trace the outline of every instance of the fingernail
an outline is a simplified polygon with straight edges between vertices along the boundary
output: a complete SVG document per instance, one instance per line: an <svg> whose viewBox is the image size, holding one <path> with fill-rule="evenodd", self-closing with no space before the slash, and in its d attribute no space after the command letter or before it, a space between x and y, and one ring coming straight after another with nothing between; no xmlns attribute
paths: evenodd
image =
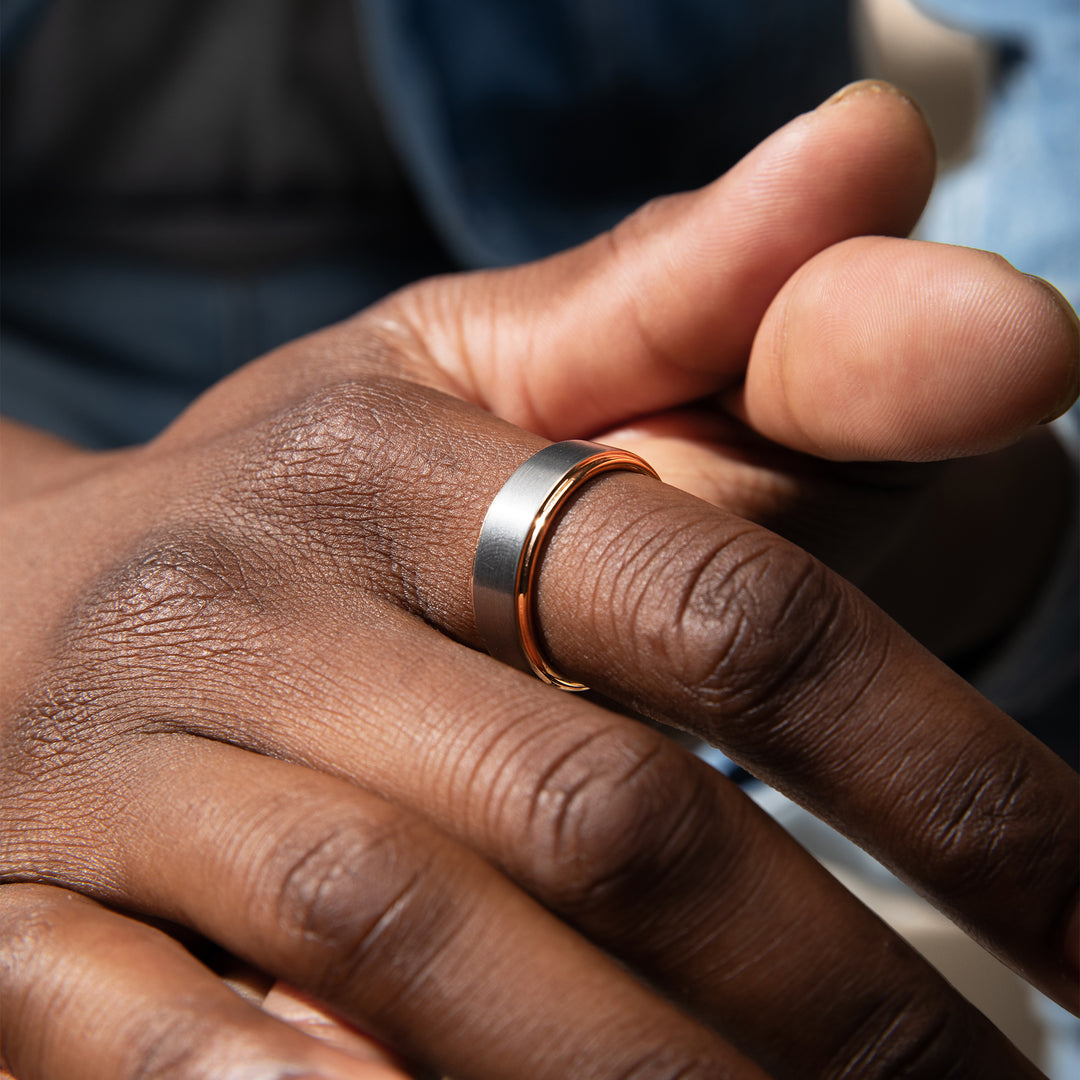
<svg viewBox="0 0 1080 1080"><path fill-rule="evenodd" d="M829 97L820 107L830 106L859 96L890 95L906 102L922 114L922 109L914 99L894 85L886 81L874 79L861 79L848 84Z"/></svg>
<svg viewBox="0 0 1080 1080"><path fill-rule="evenodd" d="M1048 280L1037 275L1029 274L1028 277L1047 291L1060 308L1070 324L1074 335L1077 354L1080 360L1080 318L1070 302L1059 289Z"/></svg>
<svg viewBox="0 0 1080 1080"><path fill-rule="evenodd" d="M1059 289L1050 282L1040 276L1028 274L1028 278L1048 293L1064 316L1070 328L1073 340L1073 365L1068 389L1055 410L1040 422L1044 424L1050 423L1067 411L1075 402L1080 391L1080 317L1069 301Z"/></svg>

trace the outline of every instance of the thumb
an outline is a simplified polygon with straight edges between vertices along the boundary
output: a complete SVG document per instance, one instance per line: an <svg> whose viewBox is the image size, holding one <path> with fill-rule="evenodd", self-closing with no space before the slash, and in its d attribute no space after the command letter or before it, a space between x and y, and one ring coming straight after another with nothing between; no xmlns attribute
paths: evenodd
<svg viewBox="0 0 1080 1080"><path fill-rule="evenodd" d="M814 254L845 238L868 233L904 235L914 226L929 193L935 168L933 144L921 114L908 99L886 84L865 81L847 88L814 111L789 122L716 182L698 191L654 200L600 238L565 253L522 267L432 280L393 297L390 318L416 332L426 355L460 393L517 424L554 439L587 434L721 390L741 379L758 324L783 283Z"/></svg>
<svg viewBox="0 0 1080 1080"><path fill-rule="evenodd" d="M790 448L830 459L927 461L985 453L1012 444L1033 426L1062 414L1076 399L1080 361L1080 325L1066 300L1048 283L1021 273L999 256L973 249L879 237L860 237L838 244L809 260L784 286L766 314L754 342L744 387L728 396L728 406L759 433Z"/></svg>

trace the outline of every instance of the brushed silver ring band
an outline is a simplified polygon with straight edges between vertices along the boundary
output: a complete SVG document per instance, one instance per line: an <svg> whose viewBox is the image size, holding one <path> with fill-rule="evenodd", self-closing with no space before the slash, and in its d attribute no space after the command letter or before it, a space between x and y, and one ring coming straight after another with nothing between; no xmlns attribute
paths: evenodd
<svg viewBox="0 0 1080 1080"><path fill-rule="evenodd" d="M593 477L609 471L630 471L659 477L645 461L630 452L591 442L572 440L552 444L535 453L513 473L491 503L480 532L473 566L472 595L475 624L489 653L502 662L537 676L540 680L565 690L580 691L589 687L563 676L548 663L539 645L534 612L535 577L542 544L559 511L569 498Z"/></svg>

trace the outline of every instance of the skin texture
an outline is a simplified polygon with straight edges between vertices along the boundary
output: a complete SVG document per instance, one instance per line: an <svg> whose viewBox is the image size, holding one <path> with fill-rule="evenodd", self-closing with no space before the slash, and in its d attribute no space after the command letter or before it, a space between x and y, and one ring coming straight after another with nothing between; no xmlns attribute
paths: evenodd
<svg viewBox="0 0 1080 1080"><path fill-rule="evenodd" d="M633 713L699 733L873 850L1039 988L1075 1009L1078 964L1065 945L1078 887L1076 774L903 631L852 584L903 563L889 543L957 472L937 459L1044 445L1036 426L1076 397L1075 324L1045 287L985 254L904 242L929 188L934 158L921 116L897 93L864 84L785 128L708 189L655 203L591 244L529 267L422 282L347 322L274 352L220 383L148 446L94 456L14 425L5 426L3 701L0 772L0 1055L16 1077L392 1077L433 1071L461 1078L1035 1077L984 1019L733 786ZM625 473L596 480L564 512L543 558L537 598L545 646L557 667L597 688L594 697L563 695L481 654L469 603L470 563L485 510L511 471L550 438L617 441L645 455L674 487ZM1022 577L1052 544L1057 498L1051 469L1031 536L999 537ZM230 989L204 963L206 942L280 983L260 1007ZM954 642L989 640L1016 611L1008 594L974 612L952 611Z"/></svg>

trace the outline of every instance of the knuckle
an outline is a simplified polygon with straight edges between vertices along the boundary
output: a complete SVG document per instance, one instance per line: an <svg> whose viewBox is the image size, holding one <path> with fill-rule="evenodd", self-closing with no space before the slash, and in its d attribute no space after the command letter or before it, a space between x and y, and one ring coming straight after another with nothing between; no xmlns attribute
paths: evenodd
<svg viewBox="0 0 1080 1080"><path fill-rule="evenodd" d="M306 525L313 508L319 515L354 512L357 502L376 504L406 494L412 480L425 468L430 472L432 456L450 458L442 463L454 465L453 450L445 440L426 438L432 429L418 422L417 417L431 411L433 392L399 380L375 376L321 386L274 416L265 425L260 453L250 456L244 485L282 510L302 514Z"/></svg>
<svg viewBox="0 0 1080 1080"><path fill-rule="evenodd" d="M1062 833L1069 830L1064 808L1046 799L1040 770L1020 746L989 746L986 739L974 739L949 758L945 774L930 777L929 791L919 818L927 823L918 845L925 853L924 865L934 866L941 893L953 899L981 892L1003 876L1045 881L1047 868L1061 862Z"/></svg>
<svg viewBox="0 0 1080 1080"><path fill-rule="evenodd" d="M267 583L266 566L248 539L220 530L177 534L148 543L108 576L82 614L77 636L83 650L97 660L112 653L118 646L145 645L153 650L160 642L168 646L194 639L202 640L226 618L243 609L260 609L258 585Z"/></svg>
<svg viewBox="0 0 1080 1080"><path fill-rule="evenodd" d="M658 232L663 233L665 219L670 220L670 208L679 197L669 195L652 198L601 236L599 242L604 244L611 259L616 265L624 265L628 271L622 293L622 309L629 325L633 327L640 346L656 366L678 372L686 369L685 351L672 348L663 331L665 324L655 318L655 309L643 300L642 293L633 286L636 276L634 268L640 266Z"/></svg>
<svg viewBox="0 0 1080 1080"><path fill-rule="evenodd" d="M257 875L257 894L273 898L272 922L313 967L313 990L369 986L371 972L394 970L394 977L408 983L430 964L450 934L455 912L448 899L454 871L420 820L394 813L380 820L339 815L333 825L318 823L294 829L291 839Z"/></svg>
<svg viewBox="0 0 1080 1080"><path fill-rule="evenodd" d="M690 867L702 839L711 835L711 791L694 759L661 734L645 728L630 730L604 727L553 747L540 773L526 785L532 873L545 896L558 908L583 916L595 910L617 911L629 918L657 892L668 887Z"/></svg>
<svg viewBox="0 0 1080 1080"><path fill-rule="evenodd" d="M776 708L776 703L797 695L802 676L812 668L825 642L835 639L842 596L825 567L810 556L762 530L748 529L703 555L682 579L676 622L670 640L672 666L693 698L712 711L745 715Z"/></svg>
<svg viewBox="0 0 1080 1080"><path fill-rule="evenodd" d="M246 510L283 545L336 574L354 580L358 572L372 575L393 594L410 590L406 568L416 560L408 555L422 533L429 542L434 528L461 515L467 466L462 457L463 442L450 399L429 389L380 375L322 386L272 417L263 427L257 452L246 457L237 493Z"/></svg>
<svg viewBox="0 0 1080 1080"><path fill-rule="evenodd" d="M613 227L608 234L616 238L616 243L640 245L653 237L658 225L671 218L671 209L679 200L679 196L661 195L651 197Z"/></svg>
<svg viewBox="0 0 1080 1080"><path fill-rule="evenodd" d="M987 1029L973 1009L953 993L943 987L898 992L882 1003L868 1015L838 1057L829 1075L870 1080L900 1076L930 1080L975 1080L979 1073L980 1047L986 1043Z"/></svg>
<svg viewBox="0 0 1080 1080"><path fill-rule="evenodd" d="M308 511L314 502L326 513L348 506L358 482L373 490L393 479L394 449L412 444L405 387L388 379L374 378L334 383L317 388L271 418L264 433L265 445L260 454L254 455L248 470L252 489L289 509Z"/></svg>

